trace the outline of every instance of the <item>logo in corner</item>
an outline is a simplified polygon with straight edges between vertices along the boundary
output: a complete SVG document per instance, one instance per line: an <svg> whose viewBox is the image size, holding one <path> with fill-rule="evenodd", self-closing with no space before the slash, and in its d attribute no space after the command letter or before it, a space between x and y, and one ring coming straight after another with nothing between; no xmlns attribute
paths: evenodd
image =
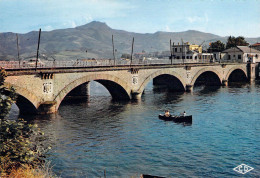
<svg viewBox="0 0 260 178"><path fill-rule="evenodd" d="M235 171L242 174L245 174L253 170L254 168L249 166L245 164L242 164L232 169Z"/></svg>

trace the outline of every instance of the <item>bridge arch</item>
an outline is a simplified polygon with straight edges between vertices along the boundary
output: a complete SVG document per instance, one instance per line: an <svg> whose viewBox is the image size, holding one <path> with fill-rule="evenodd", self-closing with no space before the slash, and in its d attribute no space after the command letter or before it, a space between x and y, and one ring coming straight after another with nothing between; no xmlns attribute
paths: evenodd
<svg viewBox="0 0 260 178"><path fill-rule="evenodd" d="M180 75L176 72L172 71L168 69L164 70L160 70L156 72L153 73L146 78L145 79L138 90L138 93L142 94L145 88L150 81L155 78L162 75L168 75L172 76L178 80L180 84L182 89L184 90L182 91L185 91L185 87L184 87L186 83L184 79L183 79L181 75Z"/></svg>
<svg viewBox="0 0 260 178"><path fill-rule="evenodd" d="M15 85L14 85L10 83L5 83L5 87L10 88L11 86L14 87L15 91L18 96L17 100L16 101L16 105L17 105L19 109L21 114L32 114L32 113L36 114L37 112L37 110L40 104L40 100L37 96L30 92L26 89L22 87Z"/></svg>
<svg viewBox="0 0 260 178"><path fill-rule="evenodd" d="M222 80L222 76L219 72L218 70L211 68L205 68L200 70L194 75L194 76L191 81L190 85L193 86L194 86L194 85L199 77L205 73L207 73L205 72L211 73L217 77L219 81L215 81L220 84L218 85L221 85Z"/></svg>
<svg viewBox="0 0 260 178"><path fill-rule="evenodd" d="M230 68L225 77L226 82L227 81L229 81L230 77L232 74L233 73L236 71L240 71L240 74L243 75L244 73L244 78L245 76L248 80L248 76L247 73L246 68L245 68L238 66L234 66L236 67L232 67L231 70Z"/></svg>
<svg viewBox="0 0 260 178"><path fill-rule="evenodd" d="M57 111L59 107L64 98L74 89L79 86L85 83L93 81L99 82L101 84L108 90L111 95L113 99L124 99L128 100L131 99L131 89L126 82L119 78L115 76L107 74L94 74L90 75L87 75L78 79L73 81L67 85L58 93L54 99L54 100L56 103L56 109Z"/></svg>

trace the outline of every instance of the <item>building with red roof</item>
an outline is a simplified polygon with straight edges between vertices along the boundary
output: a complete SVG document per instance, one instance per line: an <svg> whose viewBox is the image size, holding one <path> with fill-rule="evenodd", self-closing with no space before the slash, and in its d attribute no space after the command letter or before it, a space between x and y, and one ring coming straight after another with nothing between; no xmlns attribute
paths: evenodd
<svg viewBox="0 0 260 178"><path fill-rule="evenodd" d="M256 43L252 45L251 46L251 47L260 51L260 43Z"/></svg>

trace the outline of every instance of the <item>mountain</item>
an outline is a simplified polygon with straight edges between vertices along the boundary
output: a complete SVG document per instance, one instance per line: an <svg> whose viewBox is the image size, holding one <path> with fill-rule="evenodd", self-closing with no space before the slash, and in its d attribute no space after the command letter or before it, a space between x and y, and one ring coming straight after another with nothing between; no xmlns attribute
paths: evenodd
<svg viewBox="0 0 260 178"><path fill-rule="evenodd" d="M194 30L190 30L182 32L164 32L160 31L155 33L136 33L113 29L106 24L101 22L93 21L93 22L74 28L62 29L50 31L44 31L41 33L40 48L40 54L49 57L53 57L59 60L65 60L80 59L92 57L97 58L112 58L112 34L114 37L114 43L117 56L121 56L122 53L131 53L131 47L132 39L134 36L134 52L136 53L145 50L146 52L165 51L169 51L169 39L176 43L181 43L181 38L185 42L200 44L205 40L204 44L214 41L219 40L226 42L227 37L223 37L209 33L200 32ZM7 32L9 33L0 33L0 60L9 60L17 58L16 33ZM38 39L38 31L33 31L25 34L18 34L19 38L19 45L21 58L25 58L31 56L35 56L36 54ZM245 38L250 43L254 43L260 40L260 38Z"/></svg>

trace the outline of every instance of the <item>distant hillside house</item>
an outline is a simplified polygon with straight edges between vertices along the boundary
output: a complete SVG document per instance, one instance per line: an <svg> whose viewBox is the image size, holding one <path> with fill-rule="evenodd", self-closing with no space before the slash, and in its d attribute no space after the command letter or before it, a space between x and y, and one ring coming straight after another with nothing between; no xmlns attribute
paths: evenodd
<svg viewBox="0 0 260 178"><path fill-rule="evenodd" d="M188 59L196 61L210 62L213 58L213 54L211 53L202 53L202 46L193 44L192 45L188 42L187 42L183 44L179 44L179 43L176 45L173 44L172 47L173 59Z"/></svg>
<svg viewBox="0 0 260 178"><path fill-rule="evenodd" d="M243 62L251 62L255 63L256 62L260 62L260 51L257 50L253 48L251 48L247 46L238 46L234 47L224 50L221 55L222 60L226 61Z"/></svg>
<svg viewBox="0 0 260 178"><path fill-rule="evenodd" d="M134 56L136 59L142 59L150 56L146 53L144 52L140 53L135 53Z"/></svg>
<svg viewBox="0 0 260 178"><path fill-rule="evenodd" d="M256 43L252 45L250 46L255 49L260 51L260 43Z"/></svg>

